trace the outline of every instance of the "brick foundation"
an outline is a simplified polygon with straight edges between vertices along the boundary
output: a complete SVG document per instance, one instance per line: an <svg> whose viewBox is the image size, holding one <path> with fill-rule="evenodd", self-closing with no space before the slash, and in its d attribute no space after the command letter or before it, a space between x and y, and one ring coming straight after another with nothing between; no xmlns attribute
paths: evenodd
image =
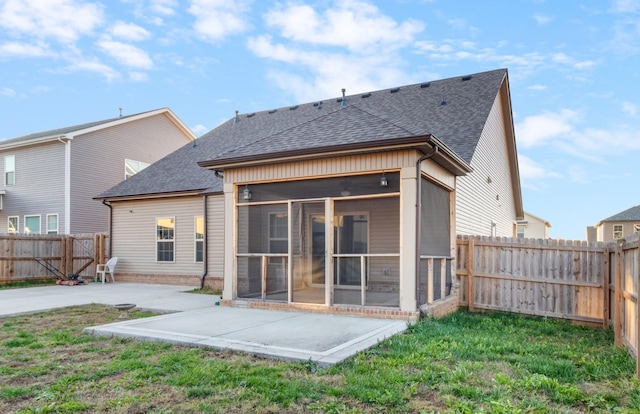
<svg viewBox="0 0 640 414"><path fill-rule="evenodd" d="M142 283L147 284L183 285L187 286L191 286L199 288L201 279L200 276L192 275L177 275L155 274L136 274L116 273L115 278L116 282ZM205 286L213 289L214 290L222 290L223 286L223 279L221 278L205 277Z"/></svg>

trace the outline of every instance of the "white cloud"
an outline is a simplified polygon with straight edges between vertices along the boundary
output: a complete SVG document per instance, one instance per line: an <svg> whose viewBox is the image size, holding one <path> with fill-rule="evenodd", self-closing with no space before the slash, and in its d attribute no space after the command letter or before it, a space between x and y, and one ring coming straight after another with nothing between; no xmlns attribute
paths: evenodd
<svg viewBox="0 0 640 414"><path fill-rule="evenodd" d="M131 81L138 82L146 81L148 79L148 75L146 73L133 71L129 73L129 78Z"/></svg>
<svg viewBox="0 0 640 414"><path fill-rule="evenodd" d="M5 57L38 57L51 56L52 54L46 45L40 42L36 42L35 44L12 42L9 42L0 44L0 56Z"/></svg>
<svg viewBox="0 0 640 414"><path fill-rule="evenodd" d="M617 12L627 13L631 13L636 12L640 10L640 0L613 0L613 10Z"/></svg>
<svg viewBox="0 0 640 414"><path fill-rule="evenodd" d="M522 122L515 124L518 147L527 148L546 144L552 140L566 139L568 135L573 132L574 126L578 119L578 113L569 109L564 109L557 112L544 112L541 114L526 117Z"/></svg>
<svg viewBox="0 0 640 414"><path fill-rule="evenodd" d="M179 5L177 0L150 0L150 9L154 12L163 15L167 16L171 16L175 14L175 10Z"/></svg>
<svg viewBox="0 0 640 414"><path fill-rule="evenodd" d="M119 73L112 68L94 59L89 60L83 60L73 61L75 62L66 69L71 72L76 71L94 73L98 74L105 77L107 81L111 81L119 77Z"/></svg>
<svg viewBox="0 0 640 414"><path fill-rule="evenodd" d="M201 124L198 124L198 125L191 127L190 128L193 133L198 137L202 136L204 134L209 131L209 128Z"/></svg>
<svg viewBox="0 0 640 414"><path fill-rule="evenodd" d="M42 39L54 39L60 42L68 44L75 42L82 35L89 34L101 24L103 20L102 6L94 3L89 3L79 0L5 0L0 9L0 25L9 33L20 36L24 35Z"/></svg>
<svg viewBox="0 0 640 414"><path fill-rule="evenodd" d="M631 102L623 102L622 105L622 111L626 114L633 117L637 117L639 114L639 109L637 105Z"/></svg>
<svg viewBox="0 0 640 414"><path fill-rule="evenodd" d="M533 18L538 24L543 25L548 23L553 20L553 18L547 15L541 14L542 13L537 13L533 15Z"/></svg>
<svg viewBox="0 0 640 414"><path fill-rule="evenodd" d="M241 33L249 28L247 11L248 9L248 0L192 0L188 12L195 16L194 30L207 40L216 42L222 40L229 35Z"/></svg>
<svg viewBox="0 0 640 414"><path fill-rule="evenodd" d="M424 25L417 20L409 19L400 23L381 13L376 6L366 2L357 0L345 0L335 3L335 7L319 12L309 5L295 5L291 4L271 10L266 14L265 19L268 25L279 29L281 36L294 42L317 45L342 47L354 52L360 53L370 51L374 48L401 45L405 45L412 41L415 35L424 29Z"/></svg>
<svg viewBox="0 0 640 414"><path fill-rule="evenodd" d="M4 87L0 89L0 94L7 97L14 97L17 95L15 90L12 89L7 87Z"/></svg>
<svg viewBox="0 0 640 414"><path fill-rule="evenodd" d="M546 187L545 180L548 179L556 179L561 177L561 175L546 168L530 158L519 153L518 156L518 160L519 172L522 186L529 189L538 191Z"/></svg>
<svg viewBox="0 0 640 414"><path fill-rule="evenodd" d="M537 85L532 85L528 87L528 89L533 90L540 91L548 89L546 85L542 85L536 84Z"/></svg>
<svg viewBox="0 0 640 414"><path fill-rule="evenodd" d="M110 28L109 32L115 37L131 41L141 41L146 39L150 37L150 33L145 29L135 24L118 21Z"/></svg>
<svg viewBox="0 0 640 414"><path fill-rule="evenodd" d="M100 49L112 57L120 63L126 66L139 69L151 69L153 66L153 61L145 51L132 45L104 38L98 41L97 44Z"/></svg>

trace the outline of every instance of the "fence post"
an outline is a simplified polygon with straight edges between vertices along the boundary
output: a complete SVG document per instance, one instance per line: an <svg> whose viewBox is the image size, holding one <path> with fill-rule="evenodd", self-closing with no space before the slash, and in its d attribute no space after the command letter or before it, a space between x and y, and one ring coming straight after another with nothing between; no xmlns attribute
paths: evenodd
<svg viewBox="0 0 640 414"><path fill-rule="evenodd" d="M611 279L610 270L610 250L609 246L606 246L603 253L604 257L603 264L604 269L603 280L603 329L607 329L609 325L610 319L610 283Z"/></svg>
<svg viewBox="0 0 640 414"><path fill-rule="evenodd" d="M470 312L474 312L474 288L473 284L474 266L474 243L473 238L470 237L468 241L468 261L467 259L468 291L467 295L468 297L468 308Z"/></svg>
<svg viewBox="0 0 640 414"><path fill-rule="evenodd" d="M616 346L622 346L622 319L623 297L622 274L622 243L616 243L615 258L616 262L615 267L615 303L614 326L614 342Z"/></svg>
<svg viewBox="0 0 640 414"><path fill-rule="evenodd" d="M66 248L66 270L65 275L69 274L74 273L73 269L74 255L74 249L73 240L74 240L72 236L65 236Z"/></svg>

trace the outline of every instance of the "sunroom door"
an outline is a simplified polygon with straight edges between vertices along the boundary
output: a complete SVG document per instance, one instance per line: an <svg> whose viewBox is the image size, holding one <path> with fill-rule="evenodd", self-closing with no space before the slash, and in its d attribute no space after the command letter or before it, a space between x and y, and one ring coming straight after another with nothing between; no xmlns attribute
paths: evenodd
<svg viewBox="0 0 640 414"><path fill-rule="evenodd" d="M326 303L326 261L325 210L326 200L291 202L291 219L290 226L291 232L292 270L292 282L290 286L291 302L322 304Z"/></svg>

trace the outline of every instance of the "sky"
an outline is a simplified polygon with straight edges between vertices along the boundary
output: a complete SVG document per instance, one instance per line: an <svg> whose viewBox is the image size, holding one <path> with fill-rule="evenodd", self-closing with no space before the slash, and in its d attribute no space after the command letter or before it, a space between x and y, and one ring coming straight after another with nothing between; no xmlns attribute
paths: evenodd
<svg viewBox="0 0 640 414"><path fill-rule="evenodd" d="M168 106L198 137L233 116L236 110L244 113L339 97L343 88L352 94L503 68L508 68L524 210L551 222L550 237L585 240L585 228L640 203L640 55L640 0L382 0L303 1L213 0L0 0L0 140L98 120L127 115Z"/></svg>

